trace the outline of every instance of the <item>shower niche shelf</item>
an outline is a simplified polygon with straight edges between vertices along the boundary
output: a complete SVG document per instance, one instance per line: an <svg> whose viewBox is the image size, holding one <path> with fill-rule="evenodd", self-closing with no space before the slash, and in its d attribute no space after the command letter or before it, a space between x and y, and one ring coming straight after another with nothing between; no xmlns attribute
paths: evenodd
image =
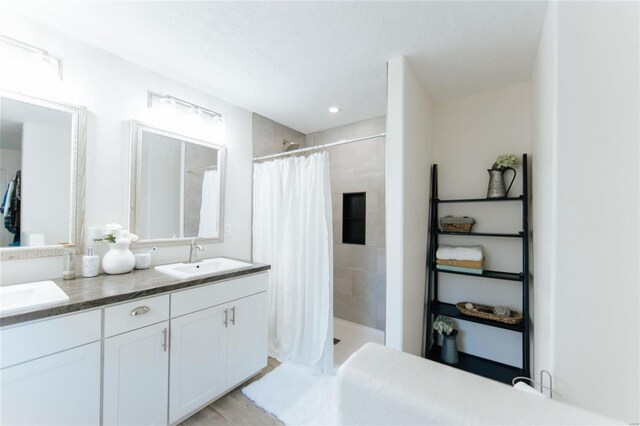
<svg viewBox="0 0 640 426"><path fill-rule="evenodd" d="M359 192L357 193L343 193L343 200L342 233L342 244L348 244L365 245L366 223L366 192Z"/></svg>
<svg viewBox="0 0 640 426"><path fill-rule="evenodd" d="M529 304L529 210L528 163L527 154L523 154L522 159L523 168L522 195L515 197L496 199L477 198L463 199L438 199L438 165L434 164L431 171L431 192L429 230L429 242L427 258L427 285L425 309L426 324L424 353L427 359L443 363L440 358L441 346L438 345L437 333L432 329L433 322L439 314L460 321L472 322L483 326L503 329L519 334L521 338L522 368L509 365L467 353L459 352L459 363L453 367L509 384L514 377L521 376L530 377L530 327ZM444 302L439 299L439 277L441 273L467 276L477 278L487 278L510 282L520 287L523 321L514 326L462 315L453 304ZM464 237L465 244L479 238L513 238L521 243L522 262L520 272L506 272L485 270L483 274L438 270L436 266L436 253L440 236L455 237ZM499 207L505 202L518 202L521 208L522 231L515 233L503 233L483 232L461 233L444 232L439 229L439 204L448 203L481 203L490 202L492 206ZM481 285L481 279L476 285Z"/></svg>

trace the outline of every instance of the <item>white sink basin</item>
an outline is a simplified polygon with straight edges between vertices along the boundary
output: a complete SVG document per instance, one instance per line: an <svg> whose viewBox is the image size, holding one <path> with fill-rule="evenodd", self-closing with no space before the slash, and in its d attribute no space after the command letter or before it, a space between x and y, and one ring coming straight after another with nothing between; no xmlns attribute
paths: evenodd
<svg viewBox="0 0 640 426"><path fill-rule="evenodd" d="M68 295L52 281L37 282L0 287L0 314L12 314L36 308L40 308L69 301Z"/></svg>
<svg viewBox="0 0 640 426"><path fill-rule="evenodd" d="M166 265L156 266L154 270L182 279L199 277L252 266L253 264L225 258L213 258L194 263L181 263Z"/></svg>

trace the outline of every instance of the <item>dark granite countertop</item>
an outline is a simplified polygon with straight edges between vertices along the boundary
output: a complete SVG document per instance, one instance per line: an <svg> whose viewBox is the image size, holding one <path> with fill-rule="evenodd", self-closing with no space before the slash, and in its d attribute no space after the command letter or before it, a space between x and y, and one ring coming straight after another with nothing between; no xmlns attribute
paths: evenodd
<svg viewBox="0 0 640 426"><path fill-rule="evenodd" d="M79 278L67 281L60 279L53 280L69 297L69 301L61 304L34 309L13 314L7 314L0 317L0 326L8 325L65 314L148 296L165 293L198 285L205 284L269 270L271 265L253 263L252 266L191 279L179 279L157 271L152 268L145 270L135 270L129 273L120 275L101 275L91 278Z"/></svg>

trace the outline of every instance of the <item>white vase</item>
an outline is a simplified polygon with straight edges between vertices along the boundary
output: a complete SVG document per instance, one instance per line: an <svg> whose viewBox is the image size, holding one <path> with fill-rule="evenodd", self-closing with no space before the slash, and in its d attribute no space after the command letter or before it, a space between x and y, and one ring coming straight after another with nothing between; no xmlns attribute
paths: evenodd
<svg viewBox="0 0 640 426"><path fill-rule="evenodd" d="M135 256L129 249L130 242L117 242L115 243L107 243L109 247L109 251L104 256L102 260L102 266L105 273L110 274L122 274L130 272L134 268L135 262Z"/></svg>

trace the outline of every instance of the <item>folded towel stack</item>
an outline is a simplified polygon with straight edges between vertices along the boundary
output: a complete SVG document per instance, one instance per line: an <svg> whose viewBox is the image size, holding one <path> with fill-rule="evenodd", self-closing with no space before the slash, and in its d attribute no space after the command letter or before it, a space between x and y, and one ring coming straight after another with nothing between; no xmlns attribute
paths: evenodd
<svg viewBox="0 0 640 426"><path fill-rule="evenodd" d="M461 272L477 274L482 274L484 271L484 259L482 246L458 246L440 245L436 252L436 268L442 270L447 270L457 272Z"/></svg>
<svg viewBox="0 0 640 426"><path fill-rule="evenodd" d="M436 255L437 259L449 260L472 261L483 261L483 250L482 246L458 246L440 245L437 250Z"/></svg>
<svg viewBox="0 0 640 426"><path fill-rule="evenodd" d="M479 261L463 260L437 259L437 264L443 265L460 267L469 268L484 268L484 259Z"/></svg>

